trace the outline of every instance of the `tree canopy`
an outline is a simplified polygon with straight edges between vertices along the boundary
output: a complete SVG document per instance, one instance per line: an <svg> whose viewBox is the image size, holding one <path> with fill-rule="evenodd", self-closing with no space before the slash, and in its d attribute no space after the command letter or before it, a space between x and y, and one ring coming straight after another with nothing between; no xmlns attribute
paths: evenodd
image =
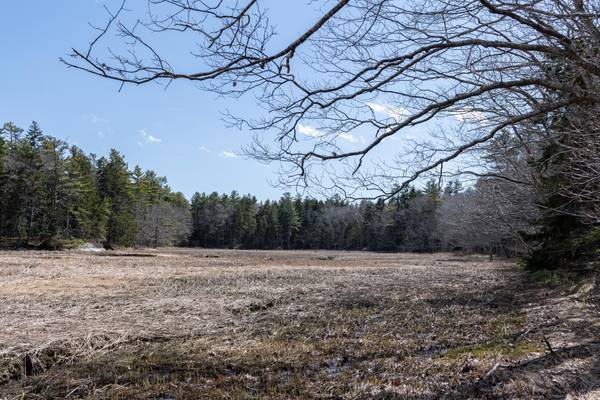
<svg viewBox="0 0 600 400"><path fill-rule="evenodd" d="M123 156L116 150L111 150L108 158L87 155L79 148L45 134L34 121L26 132L11 123L4 124L0 131L0 236L10 246L39 245L43 247L56 247L61 240L76 239L103 243L107 246L160 245L175 245L185 243L190 229L189 204L181 193L175 193L167 186L165 178L158 177L154 171L143 171L137 165L132 173Z"/></svg>
<svg viewBox="0 0 600 400"><path fill-rule="evenodd" d="M232 1L149 0L140 8L124 1L109 12L108 23L98 31L87 49L72 49L71 58L61 60L69 66L128 86L185 79L199 84L203 89L234 98L252 94L265 111L262 115L228 115L229 123L258 133L246 153L258 160L281 163L281 184L320 192L341 194L346 199L379 198L390 199L408 189L410 185L436 176L439 182L459 176L473 176L479 186L491 185L497 193L495 208L511 203L511 193L535 200L535 212L522 214L523 221L538 217L538 235L526 235L532 245L560 260L574 257L567 249L577 243L597 243L600 205L597 150L600 137L597 116L600 105L600 3L596 0L499 1L495 0L346 0L310 2L323 11L304 31L281 44L264 0ZM190 47L181 46L193 59L185 67L173 61L160 36L174 36ZM513 201L510 210L518 210ZM526 201L524 211L531 211Z"/></svg>

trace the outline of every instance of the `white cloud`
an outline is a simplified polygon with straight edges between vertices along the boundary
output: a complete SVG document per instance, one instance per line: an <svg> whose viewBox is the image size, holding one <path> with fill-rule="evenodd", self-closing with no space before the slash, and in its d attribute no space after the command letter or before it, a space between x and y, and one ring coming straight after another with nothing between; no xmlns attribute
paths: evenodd
<svg viewBox="0 0 600 400"><path fill-rule="evenodd" d="M212 151L208 148L204 146L199 146L198 149L199 151L207 153L211 153Z"/></svg>
<svg viewBox="0 0 600 400"><path fill-rule="evenodd" d="M229 158L236 158L239 156L233 152L229 151L222 151L220 154L221 156Z"/></svg>
<svg viewBox="0 0 600 400"><path fill-rule="evenodd" d="M381 113L385 112L386 108L385 105L377 103L373 103L367 102L368 103L364 103L375 112L379 112Z"/></svg>
<svg viewBox="0 0 600 400"><path fill-rule="evenodd" d="M340 138L352 143L354 143L357 141L354 136L350 133L341 133L337 136Z"/></svg>
<svg viewBox="0 0 600 400"><path fill-rule="evenodd" d="M297 129L300 133L310 137L320 137L324 135L318 130L312 127L307 126L300 124L299 124Z"/></svg>
<svg viewBox="0 0 600 400"><path fill-rule="evenodd" d="M147 144L158 144L162 142L162 139L159 138L150 134L144 129L137 130L141 140L138 141L138 143L141 147L144 143Z"/></svg>
<svg viewBox="0 0 600 400"><path fill-rule="evenodd" d="M104 139L106 135L105 134L103 131L99 131L98 130L97 135L100 139Z"/></svg>
<svg viewBox="0 0 600 400"><path fill-rule="evenodd" d="M93 124L104 124L109 123L109 121L94 114L85 114L84 116L83 114L83 119Z"/></svg>
<svg viewBox="0 0 600 400"><path fill-rule="evenodd" d="M298 124L297 130L298 132L307 136L315 138L319 138L325 136L325 134L319 130L315 128L306 125ZM350 133L341 133L336 136L339 138L347 141L351 143L357 142L357 139Z"/></svg>
<svg viewBox="0 0 600 400"><path fill-rule="evenodd" d="M456 119L462 122L471 122L480 123L485 122L486 118L485 114L479 111L464 109L462 110L458 110L451 113Z"/></svg>
<svg viewBox="0 0 600 400"><path fill-rule="evenodd" d="M373 103L367 102L366 105L374 112L384 114L389 117L394 118L397 122L409 115L408 110L402 107L398 107L385 103L384 104L378 103Z"/></svg>

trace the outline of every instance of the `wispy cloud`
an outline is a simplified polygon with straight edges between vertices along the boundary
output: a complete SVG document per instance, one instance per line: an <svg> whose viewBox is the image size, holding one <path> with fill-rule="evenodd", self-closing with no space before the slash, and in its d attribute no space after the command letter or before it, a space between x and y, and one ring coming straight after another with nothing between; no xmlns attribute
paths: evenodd
<svg viewBox="0 0 600 400"><path fill-rule="evenodd" d="M140 139L138 142L139 145L142 146L145 144L160 144L163 140L159 138L150 134L144 129L139 129L138 132Z"/></svg>
<svg viewBox="0 0 600 400"><path fill-rule="evenodd" d="M462 110L458 110L451 113L456 119L462 122L471 122L480 123L485 122L486 118L485 114L479 111L464 109Z"/></svg>
<svg viewBox="0 0 600 400"><path fill-rule="evenodd" d="M212 151L208 148L204 146L199 146L198 149L199 151L207 153L211 153Z"/></svg>
<svg viewBox="0 0 600 400"><path fill-rule="evenodd" d="M353 143L357 142L357 139L350 133L340 133L338 136L338 137L351 143Z"/></svg>
<svg viewBox="0 0 600 400"><path fill-rule="evenodd" d="M409 115L408 110L402 107L398 107L391 105L387 103L375 103L367 102L366 105L374 112L384 114L398 121L404 118Z"/></svg>
<svg viewBox="0 0 600 400"><path fill-rule="evenodd" d="M299 124L297 128L298 132L304 135L315 138L319 138L325 136L325 134L319 130L315 128L305 125ZM350 133L341 133L337 135L337 137L346 141L353 143L357 142L357 139Z"/></svg>
<svg viewBox="0 0 600 400"><path fill-rule="evenodd" d="M219 154L223 157L230 158L236 158L239 156L233 152L229 151L223 151Z"/></svg>
<svg viewBox="0 0 600 400"><path fill-rule="evenodd" d="M81 117L85 120L93 124L105 124L109 123L109 120L100 117L95 114L91 113L89 114L85 114Z"/></svg>
<svg viewBox="0 0 600 400"><path fill-rule="evenodd" d="M299 133L303 134L310 137L320 137L324 135L320 132L320 131L315 128L308 126L300 124L299 124L297 129Z"/></svg>

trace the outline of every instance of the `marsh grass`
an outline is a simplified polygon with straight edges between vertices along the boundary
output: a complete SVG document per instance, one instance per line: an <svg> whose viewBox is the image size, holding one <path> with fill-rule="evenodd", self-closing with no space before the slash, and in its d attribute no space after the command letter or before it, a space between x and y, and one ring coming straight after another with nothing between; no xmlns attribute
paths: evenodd
<svg viewBox="0 0 600 400"><path fill-rule="evenodd" d="M595 395L598 389L599 320L597 311L581 297L570 296L531 280L510 262L490 262L482 257L458 257L451 255L382 254L333 252L283 252L161 249L114 257L68 252L55 253L11 252L0 256L0 299L3 309L0 333L0 398L181 399L214 398L244 399L335 398L361 399L366 398L564 398L565 394L583 398ZM553 344L554 355L545 347L543 336Z"/></svg>

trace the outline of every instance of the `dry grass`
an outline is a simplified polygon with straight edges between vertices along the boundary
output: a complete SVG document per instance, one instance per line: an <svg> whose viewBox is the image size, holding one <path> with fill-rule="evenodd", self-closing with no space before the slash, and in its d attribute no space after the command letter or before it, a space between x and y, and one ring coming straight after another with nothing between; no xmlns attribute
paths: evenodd
<svg viewBox="0 0 600 400"><path fill-rule="evenodd" d="M241 251L163 249L156 251L90 254L77 253L5 252L0 257L0 398L83 398L104 399L255 398L406 399L463 398L600 398L600 317L592 302L586 301L586 289L567 296L559 290L532 283L512 263L443 254L430 255L329 252ZM554 353L549 351L543 337L547 337Z"/></svg>

